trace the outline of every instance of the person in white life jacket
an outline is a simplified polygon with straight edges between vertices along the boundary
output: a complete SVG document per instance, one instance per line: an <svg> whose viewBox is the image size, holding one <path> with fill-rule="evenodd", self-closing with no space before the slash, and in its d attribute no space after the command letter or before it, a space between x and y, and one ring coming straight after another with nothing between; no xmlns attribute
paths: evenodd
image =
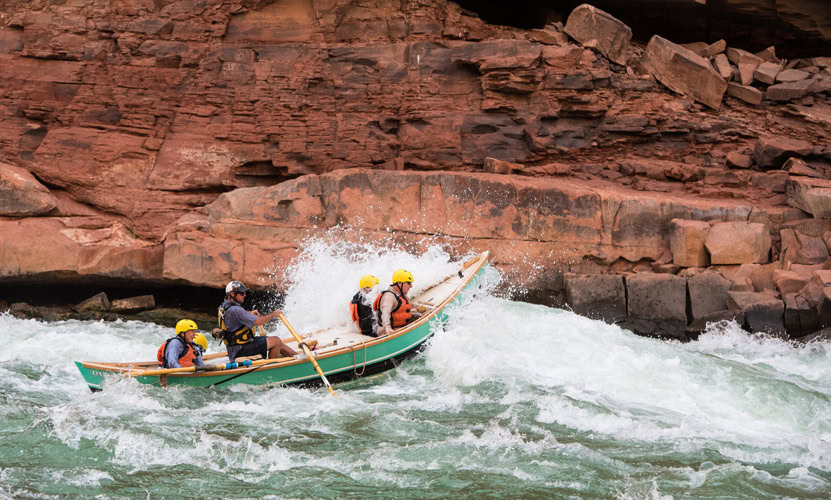
<svg viewBox="0 0 831 500"><path fill-rule="evenodd" d="M207 339L198 329L197 325L194 321L187 319L181 319L176 326L176 337L170 338L158 348L157 359L163 368L181 368L194 366L204 366L205 364L202 359L202 354L207 348Z"/></svg>
<svg viewBox="0 0 831 500"><path fill-rule="evenodd" d="M230 281L226 287L226 296L218 312L218 326L219 334L225 344L229 359L232 363L238 357L260 355L265 359L294 356L298 353L286 345L279 337L267 336L255 336L254 327L265 324L280 315L282 311L278 309L264 315L259 315L258 310L246 311L242 306L248 290L240 281Z"/></svg>
<svg viewBox="0 0 831 500"><path fill-rule="evenodd" d="M369 297L373 287L379 284L379 279L371 275L366 275L361 278L359 283L360 289L353 297L350 305L351 319L356 324L363 335L374 337L378 337L377 318L373 311L372 302Z"/></svg>
<svg viewBox="0 0 831 500"><path fill-rule="evenodd" d="M418 313L413 311L407 294L412 289L413 275L406 270L400 269L393 272L392 283L388 289L381 292L373 304L373 308L376 312L379 324L378 336L389 335L393 333L395 329L400 328L420 317Z"/></svg>

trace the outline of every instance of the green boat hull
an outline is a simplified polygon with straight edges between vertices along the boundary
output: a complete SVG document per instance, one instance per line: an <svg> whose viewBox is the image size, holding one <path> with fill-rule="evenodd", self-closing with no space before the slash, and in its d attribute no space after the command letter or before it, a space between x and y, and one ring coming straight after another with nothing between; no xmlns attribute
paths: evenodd
<svg viewBox="0 0 831 500"><path fill-rule="evenodd" d="M461 291L439 310L433 312L429 320L406 332L379 343L353 349L349 351L317 358L318 364L331 382L341 381L378 373L395 367L398 362L417 353L425 343L448 319L448 311L461 304L470 291L478 289L486 266L484 262ZM240 370L173 374L165 377L168 386L214 387L240 383L251 385L318 385L322 383L311 362L304 361L287 364L254 366ZM84 366L88 363L76 362L77 367L92 391L102 390L108 378L123 378L123 372ZM139 384L160 385L160 376L135 376Z"/></svg>

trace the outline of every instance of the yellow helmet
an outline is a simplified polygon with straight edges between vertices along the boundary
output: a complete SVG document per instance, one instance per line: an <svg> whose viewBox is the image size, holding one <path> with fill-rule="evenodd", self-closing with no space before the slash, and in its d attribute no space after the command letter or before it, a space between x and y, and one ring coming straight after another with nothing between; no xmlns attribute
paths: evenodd
<svg viewBox="0 0 831 500"><path fill-rule="evenodd" d="M185 332L193 330L198 330L198 326L194 321L187 319L182 319L177 323L176 328L176 334L178 335Z"/></svg>
<svg viewBox="0 0 831 500"><path fill-rule="evenodd" d="M392 276L392 282L393 284L401 282L405 282L412 283L413 281L413 275L409 272L403 269L399 269L394 272Z"/></svg>
<svg viewBox="0 0 831 500"><path fill-rule="evenodd" d="M193 342L201 347L203 352L207 350L208 346L208 342L206 337L205 336L205 335L200 332L197 332L194 337Z"/></svg>
<svg viewBox="0 0 831 500"><path fill-rule="evenodd" d="M379 284L379 279L372 275L364 275L360 280L360 288L371 288L378 284Z"/></svg>

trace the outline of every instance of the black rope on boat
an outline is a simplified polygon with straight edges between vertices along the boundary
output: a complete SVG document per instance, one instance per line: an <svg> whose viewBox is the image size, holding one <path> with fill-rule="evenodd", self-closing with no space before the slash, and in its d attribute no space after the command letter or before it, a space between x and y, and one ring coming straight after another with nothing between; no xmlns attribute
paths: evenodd
<svg viewBox="0 0 831 500"><path fill-rule="evenodd" d="M208 387L215 387L247 374L248 374L261 368L266 366L270 366L270 364L261 364L245 372L238 374L216 383Z"/></svg>

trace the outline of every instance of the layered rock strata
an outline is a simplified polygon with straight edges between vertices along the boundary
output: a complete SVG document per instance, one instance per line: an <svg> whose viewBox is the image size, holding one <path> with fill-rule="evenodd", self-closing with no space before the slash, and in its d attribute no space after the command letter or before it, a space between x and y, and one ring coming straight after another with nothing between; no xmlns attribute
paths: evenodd
<svg viewBox="0 0 831 500"><path fill-rule="evenodd" d="M0 77L0 274L8 282L123 279L220 287L231 278L256 284L289 264L302 240L343 226L374 239L387 236L417 251L428 237L458 252L491 249L497 265L536 300L573 307L645 333L682 338L697 332L708 318L739 318L751 328L795 334L823 325L831 315L825 288L813 274L828 260L826 225L831 165L831 75L827 58L780 61L772 49L755 54L719 42L685 48L657 36L647 46L630 41L631 31L612 16L590 6L579 7L565 24L530 31L487 25L454 4L438 0L404 3L294 0L290 2L236 0L90 3L33 1L25 4L0 1L0 58L6 70ZM599 282L586 276L608 275L613 292L591 294ZM709 288L724 303L697 303ZM716 278L689 283L706 265Z"/></svg>

